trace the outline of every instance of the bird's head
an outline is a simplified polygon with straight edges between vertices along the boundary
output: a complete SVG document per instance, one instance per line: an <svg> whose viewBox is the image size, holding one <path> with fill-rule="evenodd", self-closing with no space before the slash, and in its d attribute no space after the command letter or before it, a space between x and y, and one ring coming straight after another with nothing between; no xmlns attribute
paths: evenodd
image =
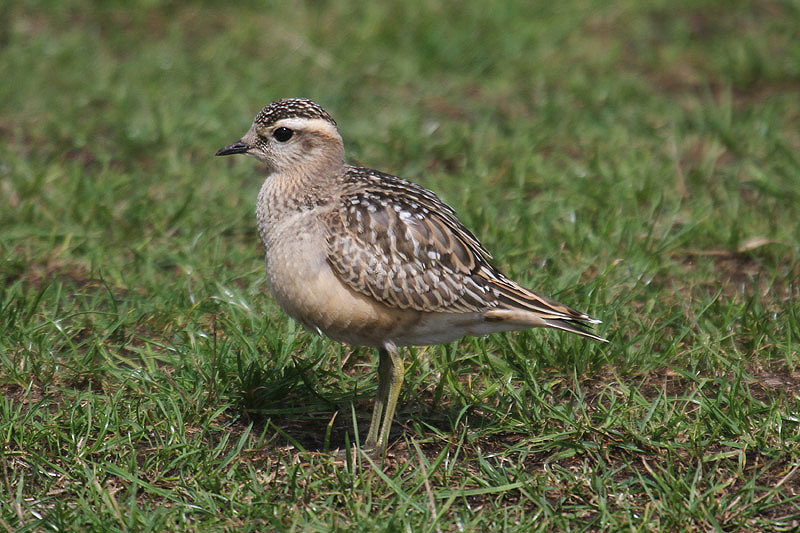
<svg viewBox="0 0 800 533"><path fill-rule="evenodd" d="M274 172L290 172L298 169L317 168L322 164L342 164L344 159L343 143L335 121L322 107L310 100L301 98L277 100L263 108L256 117L250 129L239 141L220 149L215 155L249 154L266 164Z"/></svg>

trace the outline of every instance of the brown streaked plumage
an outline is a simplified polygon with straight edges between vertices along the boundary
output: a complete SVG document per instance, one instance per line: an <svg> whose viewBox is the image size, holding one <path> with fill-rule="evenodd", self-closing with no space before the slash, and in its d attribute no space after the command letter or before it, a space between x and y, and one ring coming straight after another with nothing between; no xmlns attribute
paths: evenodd
<svg viewBox="0 0 800 533"><path fill-rule="evenodd" d="M601 341L606 341L585 328L600 321L530 290L505 277L491 262L492 256L469 230L462 225L452 208L442 202L433 192L401 178L366 168L349 166L344 161L344 148L334 120L318 105L304 98L275 101L261 110L247 134L238 142L219 150L216 155L247 153L266 163L271 172L260 192L257 207L258 228L265 246L267 278L271 293L288 314L315 331L349 344L376 347L379 351L379 390L365 447L379 451L385 448L403 377L403 364L396 347L446 343L465 336L538 327L556 328Z"/></svg>

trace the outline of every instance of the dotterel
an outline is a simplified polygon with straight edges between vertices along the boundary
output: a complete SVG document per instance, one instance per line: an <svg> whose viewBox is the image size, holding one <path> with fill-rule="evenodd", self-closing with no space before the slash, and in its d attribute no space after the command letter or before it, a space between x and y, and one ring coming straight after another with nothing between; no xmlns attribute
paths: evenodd
<svg viewBox="0 0 800 533"><path fill-rule="evenodd" d="M386 446L405 371L397 347L448 343L463 337L539 327L557 328L600 341L606 341L585 328L600 321L525 288L503 275L492 263L490 253L457 218L454 210L425 188L392 175L346 164L343 143L334 119L317 104L304 98L277 100L262 109L242 139L219 150L216 155L249 154L266 164L270 172L260 191L256 208L258 228L266 250L266 275L270 291L286 313L314 331L348 344L378 348L379 387L364 449L381 452Z"/></svg>

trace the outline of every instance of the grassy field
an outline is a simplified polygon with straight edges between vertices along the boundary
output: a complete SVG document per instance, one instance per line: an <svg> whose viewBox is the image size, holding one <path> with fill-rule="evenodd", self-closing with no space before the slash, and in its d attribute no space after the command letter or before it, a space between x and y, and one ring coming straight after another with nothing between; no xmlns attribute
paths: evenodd
<svg viewBox="0 0 800 533"><path fill-rule="evenodd" d="M413 0L392 6L344 1L201 3L40 1L0 6L0 527L10 531L266 530L509 531L769 531L794 530L800 523L800 13L798 1L591 1L491 3ZM339 121L350 161L407 177L435 190L479 236L508 275L605 321L597 331L612 340L606 346L554 331L521 332L407 351L407 379L386 457L343 463L327 452L365 436L377 383L373 353L313 336L285 316L267 293L253 204L266 171L250 158L213 158L215 150L240 138L261 106L289 95L312 97Z"/></svg>

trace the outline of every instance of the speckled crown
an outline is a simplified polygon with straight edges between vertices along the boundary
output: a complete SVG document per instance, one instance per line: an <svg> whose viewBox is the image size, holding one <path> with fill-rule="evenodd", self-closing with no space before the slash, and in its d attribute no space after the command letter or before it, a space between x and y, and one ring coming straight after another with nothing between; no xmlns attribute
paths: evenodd
<svg viewBox="0 0 800 533"><path fill-rule="evenodd" d="M325 120L336 126L336 122L324 109L314 102L308 99L302 98L291 98L276 101L271 103L262 109L256 117L255 121L262 124L271 124L283 119L290 118L298 118L321 119Z"/></svg>

